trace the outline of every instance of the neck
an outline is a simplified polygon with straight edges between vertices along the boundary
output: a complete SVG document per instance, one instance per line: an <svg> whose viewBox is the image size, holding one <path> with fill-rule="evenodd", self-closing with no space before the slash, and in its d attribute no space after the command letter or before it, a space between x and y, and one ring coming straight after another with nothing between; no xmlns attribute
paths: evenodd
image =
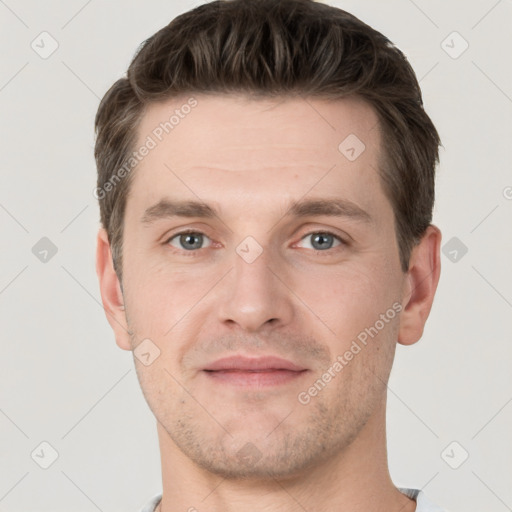
<svg viewBox="0 0 512 512"><path fill-rule="evenodd" d="M306 510L324 511L337 510L368 512L378 510L399 510L403 512L413 512L416 508L416 503L398 491L391 481L387 465L385 422L385 406L375 413L351 443L317 465L309 468L306 472L282 479L258 480L230 480L211 473L197 466L178 449L159 422L158 429L162 466L163 498L156 512L173 512L180 511L201 512L205 510L212 512L252 512L256 502L259 510L271 512L302 512Z"/></svg>

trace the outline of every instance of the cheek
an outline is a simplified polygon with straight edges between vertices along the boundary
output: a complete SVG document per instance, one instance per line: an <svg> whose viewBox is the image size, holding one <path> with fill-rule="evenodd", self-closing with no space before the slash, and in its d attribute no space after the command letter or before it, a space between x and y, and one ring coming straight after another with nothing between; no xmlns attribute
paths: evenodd
<svg viewBox="0 0 512 512"><path fill-rule="evenodd" d="M126 273L126 282L125 291L126 307L130 330L134 332L137 338L136 343L145 338L149 338L157 344L162 351L179 351L183 349L176 341L183 338L183 344L190 338L194 339L196 328L201 325L193 321L202 307L208 302L205 298L206 293L213 287L218 279L217 273L211 271L193 272L173 268L172 270L162 265L156 266L146 265L141 261L137 263L134 258L130 263L135 272Z"/></svg>
<svg viewBox="0 0 512 512"><path fill-rule="evenodd" d="M337 269L325 267L296 275L294 290L310 308L311 318L329 328L324 330L341 348L366 328L374 325L379 319L381 314L385 314L397 299L396 284L392 275L382 267L367 265L348 264Z"/></svg>

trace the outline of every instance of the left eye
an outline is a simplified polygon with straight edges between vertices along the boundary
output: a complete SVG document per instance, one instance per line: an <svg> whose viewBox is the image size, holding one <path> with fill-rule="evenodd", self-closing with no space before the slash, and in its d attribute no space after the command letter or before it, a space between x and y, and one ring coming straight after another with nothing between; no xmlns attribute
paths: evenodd
<svg viewBox="0 0 512 512"><path fill-rule="evenodd" d="M203 244L206 238L211 244L211 240L205 235L201 233L197 232L186 232L182 233L179 233L170 238L167 242L172 246L178 249L184 249L190 251L203 248ZM206 245L209 246L210 244Z"/></svg>
<svg viewBox="0 0 512 512"><path fill-rule="evenodd" d="M314 232L316 233L311 233L302 238L302 242L311 239L311 241L308 248L321 251L323 250L330 249L336 246L342 245L343 241L337 236L331 233L327 232Z"/></svg>

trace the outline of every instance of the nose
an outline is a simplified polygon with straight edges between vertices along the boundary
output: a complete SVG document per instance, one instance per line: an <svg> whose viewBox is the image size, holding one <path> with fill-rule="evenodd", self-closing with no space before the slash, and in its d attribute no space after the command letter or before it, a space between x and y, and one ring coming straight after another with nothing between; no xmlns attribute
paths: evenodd
<svg viewBox="0 0 512 512"><path fill-rule="evenodd" d="M288 324L293 320L294 310L292 301L293 295L286 285L286 277L279 271L280 267L277 261L270 258L269 251L265 250L255 260L245 259L237 253L233 256L233 268L223 281L221 294L217 298L219 321L231 328L237 326L247 332L259 332L270 329L274 329Z"/></svg>

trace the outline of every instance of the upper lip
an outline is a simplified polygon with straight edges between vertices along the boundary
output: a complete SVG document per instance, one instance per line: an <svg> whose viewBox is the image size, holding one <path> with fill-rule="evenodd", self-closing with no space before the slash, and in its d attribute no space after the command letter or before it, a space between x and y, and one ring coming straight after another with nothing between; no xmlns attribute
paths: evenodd
<svg viewBox="0 0 512 512"><path fill-rule="evenodd" d="M250 357L238 356L232 356L219 359L206 366L203 370L210 371L232 370L247 371L283 370L295 371L302 371L306 369L288 360L273 356Z"/></svg>

